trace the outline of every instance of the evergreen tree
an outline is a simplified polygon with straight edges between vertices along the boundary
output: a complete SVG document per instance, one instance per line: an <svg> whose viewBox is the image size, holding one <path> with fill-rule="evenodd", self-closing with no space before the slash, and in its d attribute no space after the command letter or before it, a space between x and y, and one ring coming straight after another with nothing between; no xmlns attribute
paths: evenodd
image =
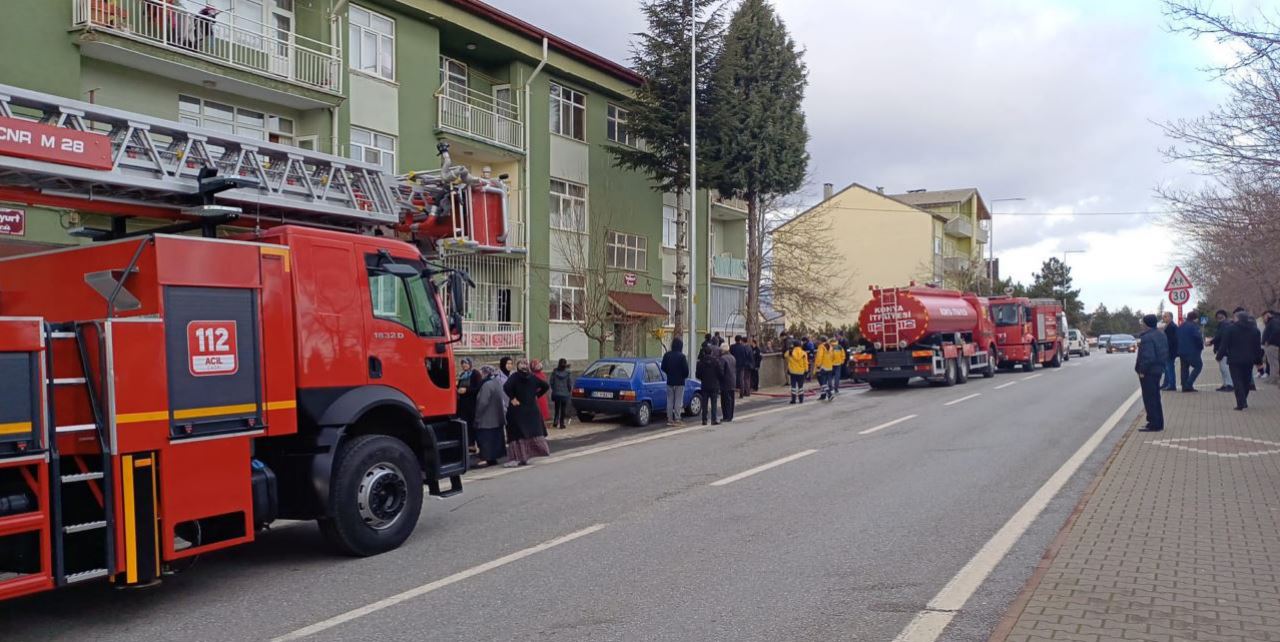
<svg viewBox="0 0 1280 642"><path fill-rule="evenodd" d="M636 93L624 106L629 110L627 128L639 141L638 146L610 145L615 166L642 172L649 177L655 190L674 194L677 202L674 325L675 336L682 336L691 320L684 313L688 295L688 212L684 205L684 196L690 191L690 134L693 115L690 102L694 64L691 35L696 29L697 49L697 113L706 114L710 99L709 84L723 40L722 20L713 0L642 0L641 9L647 20L648 30L635 34L631 58L632 66L645 80ZM699 141L706 140L705 132L699 131Z"/></svg>
<svg viewBox="0 0 1280 642"><path fill-rule="evenodd" d="M1111 334L1111 325L1113 321L1112 314L1105 305L1100 303L1090 317L1088 323L1090 334L1094 335Z"/></svg>
<svg viewBox="0 0 1280 642"><path fill-rule="evenodd" d="M1041 298L1051 298L1062 302L1070 325L1074 327L1080 324L1085 304L1079 299L1080 289L1072 289L1071 267L1056 257L1052 257L1042 263L1041 271L1033 275L1033 282L1029 289L1029 296Z"/></svg>
<svg viewBox="0 0 1280 642"><path fill-rule="evenodd" d="M730 20L711 88L712 109L707 156L713 184L723 196L744 199L747 204L747 260L748 278L746 328L748 336L758 336L760 298L766 222L762 199L788 194L802 187L809 159L806 149L808 135L802 105L807 78L800 50L767 0L743 0Z"/></svg>

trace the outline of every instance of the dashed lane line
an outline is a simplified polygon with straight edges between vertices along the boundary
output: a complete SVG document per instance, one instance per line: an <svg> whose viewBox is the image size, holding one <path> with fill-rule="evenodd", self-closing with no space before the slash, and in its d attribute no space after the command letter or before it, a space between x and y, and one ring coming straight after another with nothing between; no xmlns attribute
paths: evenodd
<svg viewBox="0 0 1280 642"><path fill-rule="evenodd" d="M975 393L970 395L953 400L945 403L944 406L950 406L958 404L975 398L981 396L981 393Z"/></svg>
<svg viewBox="0 0 1280 642"><path fill-rule="evenodd" d="M1043 376L1043 373L1037 373L1023 378L1019 380L1021 381L1027 381Z"/></svg>
<svg viewBox="0 0 1280 642"><path fill-rule="evenodd" d="M913 414L896 419L859 432L858 435L868 435L904 422L908 421L917 417L918 415Z"/></svg>
<svg viewBox="0 0 1280 642"><path fill-rule="evenodd" d="M1007 383L994 387L995 390L1000 390L1012 386L1016 385L1019 381L1012 381Z"/></svg>
<svg viewBox="0 0 1280 642"><path fill-rule="evenodd" d="M596 524L591 526L512 553L505 556L386 598L274 638L271 642L283 642L305 638L435 591L448 586L597 532L605 528L608 524Z"/></svg>
<svg viewBox="0 0 1280 642"><path fill-rule="evenodd" d="M711 483L710 485L718 487L727 485L766 471L816 453L818 451L814 449L809 449L761 465Z"/></svg>

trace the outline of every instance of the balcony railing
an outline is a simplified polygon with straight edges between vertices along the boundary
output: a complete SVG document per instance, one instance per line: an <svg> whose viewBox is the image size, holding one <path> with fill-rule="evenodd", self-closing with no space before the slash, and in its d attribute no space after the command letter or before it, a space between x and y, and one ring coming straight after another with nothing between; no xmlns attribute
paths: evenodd
<svg viewBox="0 0 1280 642"><path fill-rule="evenodd" d="M518 105L494 97L453 82L446 82L436 93L438 105L438 123L442 130L451 131L519 152L524 152L524 129Z"/></svg>
<svg viewBox="0 0 1280 642"><path fill-rule="evenodd" d="M946 223L944 229L947 234L954 237L967 238L972 238L974 235L974 227L971 221L967 217L961 216L957 216Z"/></svg>
<svg viewBox="0 0 1280 642"><path fill-rule="evenodd" d="M975 239L978 243L983 244L989 243L990 239L990 230L979 226L975 233Z"/></svg>
<svg viewBox="0 0 1280 642"><path fill-rule="evenodd" d="M463 321L463 337L459 347L459 352L479 353L490 352L505 352L510 353L521 352L524 348L522 324L513 322L473 321Z"/></svg>
<svg viewBox="0 0 1280 642"><path fill-rule="evenodd" d="M748 271L745 259L736 258L731 256L714 256L712 264L712 277L744 281L748 280Z"/></svg>
<svg viewBox="0 0 1280 642"><path fill-rule="evenodd" d="M748 204L745 199L733 198L728 198L721 195L717 192L713 192L712 197L713 203L718 205L744 213L748 213Z"/></svg>
<svg viewBox="0 0 1280 642"><path fill-rule="evenodd" d="M970 265L970 261L967 257L953 256L948 256L943 259L942 263L944 272L950 274L961 272L967 269Z"/></svg>
<svg viewBox="0 0 1280 642"><path fill-rule="evenodd" d="M300 36L227 11L220 12L210 9L201 13L159 0L73 0L73 27L99 30L269 77L277 78L333 94L342 93L342 55L339 47Z"/></svg>

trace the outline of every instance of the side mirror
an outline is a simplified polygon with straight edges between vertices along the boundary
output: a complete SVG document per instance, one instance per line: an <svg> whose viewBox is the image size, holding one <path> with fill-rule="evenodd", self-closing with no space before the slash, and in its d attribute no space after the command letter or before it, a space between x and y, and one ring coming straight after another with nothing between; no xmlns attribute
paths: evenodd
<svg viewBox="0 0 1280 642"><path fill-rule="evenodd" d="M451 299L450 309L460 315L466 310L465 306L466 302L465 291L470 284L466 276L459 272L452 272L449 277L449 288Z"/></svg>
<svg viewBox="0 0 1280 642"><path fill-rule="evenodd" d="M463 333L463 321L464 317L462 313L455 310L450 313L448 323L450 336L451 338L460 339Z"/></svg>

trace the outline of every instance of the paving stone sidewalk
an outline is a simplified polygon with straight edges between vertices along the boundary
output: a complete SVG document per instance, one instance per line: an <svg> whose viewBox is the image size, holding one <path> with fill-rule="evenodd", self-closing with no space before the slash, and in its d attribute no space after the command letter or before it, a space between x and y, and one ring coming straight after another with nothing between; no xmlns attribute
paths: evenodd
<svg viewBox="0 0 1280 642"><path fill-rule="evenodd" d="M1221 379L1209 359L1197 393L1164 392L1166 430L1160 434L1134 431L1146 420L1142 416L1103 473L1075 519L1051 549L1046 568L1038 573L991 640L1026 642L1042 640L1106 641L1111 640L1178 641L1280 640L1280 389L1260 381L1246 412L1235 412L1233 395L1214 391Z"/></svg>

